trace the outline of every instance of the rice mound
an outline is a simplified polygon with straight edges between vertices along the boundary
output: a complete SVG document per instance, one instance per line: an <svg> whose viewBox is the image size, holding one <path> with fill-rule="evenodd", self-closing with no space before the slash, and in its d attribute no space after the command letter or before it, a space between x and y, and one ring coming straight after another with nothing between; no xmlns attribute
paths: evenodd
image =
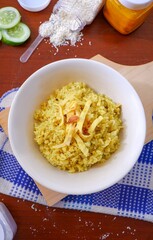
<svg viewBox="0 0 153 240"><path fill-rule="evenodd" d="M120 147L120 139L119 135L122 128L121 111L121 105L113 102L110 98L102 94L96 93L83 82L72 82L59 89L57 89L46 101L41 104L40 108L35 111L34 116L34 138L39 147L40 150L44 157L54 166L72 173L85 171L95 164L104 162Z"/></svg>

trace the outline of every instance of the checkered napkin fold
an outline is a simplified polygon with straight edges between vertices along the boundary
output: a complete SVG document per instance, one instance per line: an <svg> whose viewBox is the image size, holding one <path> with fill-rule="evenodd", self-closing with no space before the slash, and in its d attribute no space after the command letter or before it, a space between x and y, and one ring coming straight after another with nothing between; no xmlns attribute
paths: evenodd
<svg viewBox="0 0 153 240"><path fill-rule="evenodd" d="M109 188L100 192L95 193L87 195L68 195L62 200L55 204L54 207L55 207L84 210L93 212L97 212L115 215L120 216L129 217L153 222L153 140L144 146L140 156L133 168L123 179L116 184ZM20 166L12 152L8 138L0 126L0 192L11 196L20 198L35 202L42 204L46 204L45 200L42 195L35 183ZM0 111L10 106L13 99L18 89L12 89L4 94L0 99Z"/></svg>

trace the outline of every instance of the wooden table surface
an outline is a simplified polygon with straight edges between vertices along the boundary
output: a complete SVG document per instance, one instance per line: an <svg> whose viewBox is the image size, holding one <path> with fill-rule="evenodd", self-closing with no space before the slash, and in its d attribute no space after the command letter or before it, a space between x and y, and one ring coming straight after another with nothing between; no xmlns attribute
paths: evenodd
<svg viewBox="0 0 153 240"><path fill-rule="evenodd" d="M0 7L9 6L16 7L20 12L22 16L22 21L29 25L31 32L31 36L27 43L17 47L10 46L0 43L0 95L13 88L18 87L25 81L28 76L41 67L49 63L62 59L75 57L80 58L90 58L97 54L99 54L115 62L127 65L137 65L153 61L153 11L142 26L130 35L124 36L113 29L104 18L101 11L92 24L84 29L83 33L84 35L82 41L75 46L66 46L60 47L58 53L47 41L43 41L31 57L27 63L20 63L19 58L37 36L39 24L48 19L51 13L52 8L56 1L52 0L50 5L43 11L35 13L29 12L21 8L16 0L0 0ZM0 201L6 205L12 214L16 222L18 227L15 240L30 239L44 240L48 239L55 240L67 240L71 239L92 240L104 239L115 240L153 240L153 224L148 222L127 218L113 216L104 214L54 208L55 207L48 207L8 196L0 194Z"/></svg>

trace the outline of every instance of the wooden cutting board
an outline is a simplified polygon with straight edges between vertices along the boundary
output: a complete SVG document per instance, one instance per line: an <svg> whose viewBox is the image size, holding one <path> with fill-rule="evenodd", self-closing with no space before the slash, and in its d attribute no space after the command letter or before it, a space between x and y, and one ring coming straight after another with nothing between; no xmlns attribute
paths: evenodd
<svg viewBox="0 0 153 240"><path fill-rule="evenodd" d="M153 61L149 63L137 66L129 66L118 64L109 60L105 58L100 55L97 55L91 59L104 63L113 68L122 74L133 86L137 92L143 104L146 116L147 128L145 143L150 142L153 138L153 127L152 123L153 101ZM44 197L48 206L51 206L65 197L66 195L48 189L42 186L36 182L37 185ZM1 112L0 113L0 124L3 128L7 135L8 133L8 120L9 108L7 108Z"/></svg>

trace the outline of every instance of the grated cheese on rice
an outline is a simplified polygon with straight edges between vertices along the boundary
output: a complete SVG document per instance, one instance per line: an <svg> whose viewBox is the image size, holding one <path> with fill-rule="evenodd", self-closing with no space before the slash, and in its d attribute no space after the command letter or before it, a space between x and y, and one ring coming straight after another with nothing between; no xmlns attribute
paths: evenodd
<svg viewBox="0 0 153 240"><path fill-rule="evenodd" d="M34 118L34 130L35 140L38 145L41 152L46 159L54 166L72 173L85 171L97 163L103 163L119 148L120 142L119 134L122 128L121 111L121 105L115 103L108 97L104 95L96 93L82 82L72 82L67 85L55 91L45 102L41 104L40 108L35 111Z"/></svg>

